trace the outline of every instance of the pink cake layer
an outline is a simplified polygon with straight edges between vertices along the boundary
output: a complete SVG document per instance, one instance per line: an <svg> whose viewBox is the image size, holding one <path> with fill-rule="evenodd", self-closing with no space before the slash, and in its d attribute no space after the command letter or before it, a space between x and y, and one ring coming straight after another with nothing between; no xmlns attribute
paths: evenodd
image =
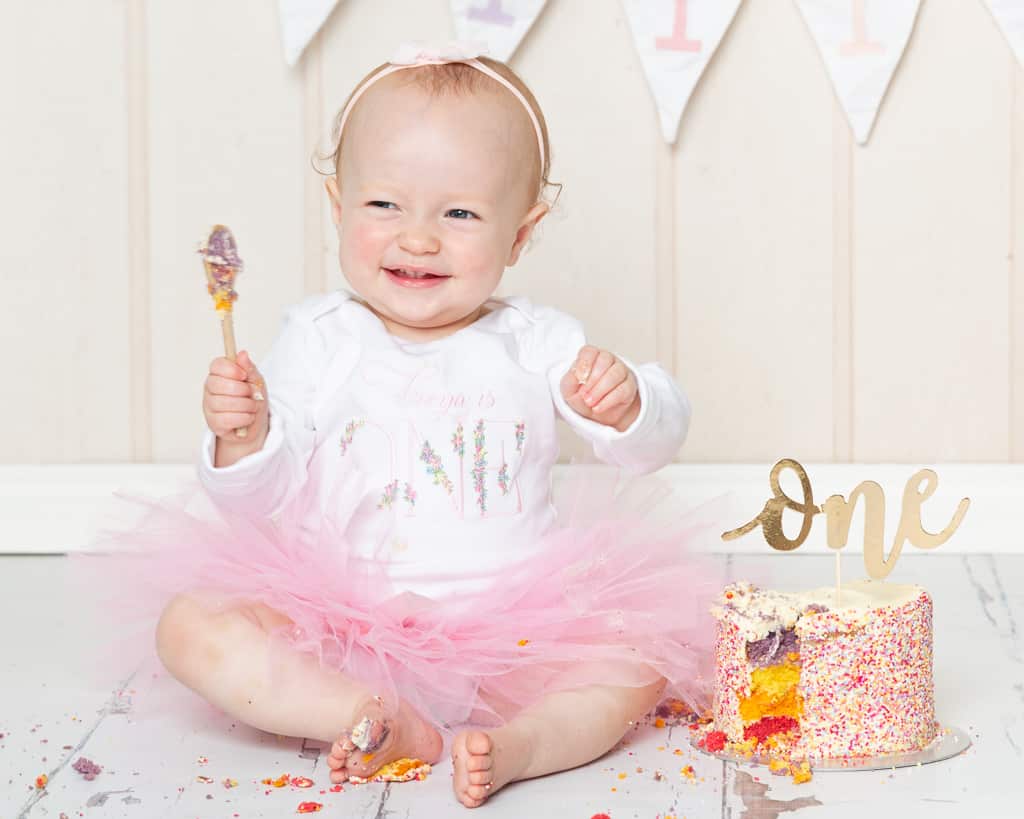
<svg viewBox="0 0 1024 819"><path fill-rule="evenodd" d="M817 759L880 755L922 749L935 738L932 662L932 600L922 588L905 604L803 612L792 625L799 639L801 672L798 691L803 700L799 739L792 746L793 755ZM742 742L744 725L739 713L740 699L749 696L751 667L745 654L750 633L731 620L732 611L718 609L719 629L716 645L716 694L714 706L715 729L723 731L730 742Z"/></svg>

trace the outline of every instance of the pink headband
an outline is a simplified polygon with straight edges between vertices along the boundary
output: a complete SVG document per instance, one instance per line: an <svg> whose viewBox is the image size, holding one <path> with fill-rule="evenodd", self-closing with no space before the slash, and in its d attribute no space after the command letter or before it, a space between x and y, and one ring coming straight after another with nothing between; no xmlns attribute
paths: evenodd
<svg viewBox="0 0 1024 819"><path fill-rule="evenodd" d="M395 72L424 65L437 65L451 63L460 63L470 66L493 79L509 90L524 107L533 125L538 143L542 180L546 156L542 130L535 112L522 93L510 82L476 58L487 55L486 45L474 42L451 41L439 46L430 47L419 43L409 43L401 45L387 67L371 77L352 94L339 119L338 137L340 141L345 124L355 104L372 85L384 77Z"/></svg>

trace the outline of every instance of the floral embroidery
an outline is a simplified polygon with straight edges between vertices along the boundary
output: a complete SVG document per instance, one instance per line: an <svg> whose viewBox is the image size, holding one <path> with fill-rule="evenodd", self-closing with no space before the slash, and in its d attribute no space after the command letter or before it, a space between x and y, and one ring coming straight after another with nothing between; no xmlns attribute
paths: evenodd
<svg viewBox="0 0 1024 819"><path fill-rule="evenodd" d="M344 456L352 442L355 431L365 424L365 419L353 419L346 424L345 430L340 442L340 447L341 455Z"/></svg>
<svg viewBox="0 0 1024 819"><path fill-rule="evenodd" d="M523 449L525 438L525 422L517 422L515 425L515 429L516 451L521 453Z"/></svg>
<svg viewBox="0 0 1024 819"><path fill-rule="evenodd" d="M424 441L423 447L420 454L420 460L426 464L428 474L432 475L435 485L441 485L450 496L454 490L454 486L448 477L435 451L433 450L428 441Z"/></svg>
<svg viewBox="0 0 1024 819"><path fill-rule="evenodd" d="M508 463L503 462L501 466L497 477L498 483L503 495L508 495L510 484L509 476Z"/></svg>
<svg viewBox="0 0 1024 819"><path fill-rule="evenodd" d="M406 482L403 489L403 499L408 502L411 506L415 506L417 495L416 491L410 483Z"/></svg>
<svg viewBox="0 0 1024 819"><path fill-rule="evenodd" d="M487 463L484 430L484 421L480 418L474 430L474 465L472 471L474 487L477 495L477 503L483 515L487 510L487 492L484 480L485 476Z"/></svg>
<svg viewBox="0 0 1024 819"><path fill-rule="evenodd" d="M452 437L452 441L453 451L461 457L464 456L464 450L463 427L461 423L459 423Z"/></svg>
<svg viewBox="0 0 1024 819"><path fill-rule="evenodd" d="M398 480L396 479L385 486L382 496L377 506L378 509L391 509L397 493L398 485Z"/></svg>

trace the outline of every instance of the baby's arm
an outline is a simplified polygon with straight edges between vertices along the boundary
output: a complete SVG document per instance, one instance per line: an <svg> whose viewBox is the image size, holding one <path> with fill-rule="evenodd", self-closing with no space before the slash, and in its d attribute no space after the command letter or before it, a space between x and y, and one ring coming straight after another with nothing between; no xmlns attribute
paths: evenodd
<svg viewBox="0 0 1024 819"><path fill-rule="evenodd" d="M685 440L691 413L687 399L671 377L656 362L637 366L627 360L601 350L597 359L611 359L604 376L595 378L592 372L581 386L575 370L580 357L588 358L595 349L584 345L575 359L550 371L549 377L557 411L575 431L593 444L595 455L604 462L619 466L635 475L652 472L671 462ZM585 396L589 393L595 404L587 406Z"/></svg>
<svg viewBox="0 0 1024 819"><path fill-rule="evenodd" d="M222 356L213 360L204 387L203 410L207 425L216 438L214 460L215 467L221 468L231 466L242 458L261 449L266 439L269 419L263 379L246 351L241 351L236 362ZM240 428L245 430L244 438L237 433Z"/></svg>
<svg viewBox="0 0 1024 819"><path fill-rule="evenodd" d="M307 479L307 467L314 445L314 431L307 418L314 384L309 362L318 356L311 348L312 320L301 306L287 312L282 330L264 361L262 375L247 354L234 364L218 359L212 364L204 399L204 409L209 429L204 439L198 469L201 482L218 503L255 515L272 515L297 493ZM247 438L237 438L233 429L248 426ZM262 394L265 400L256 400L255 394Z"/></svg>
<svg viewBox="0 0 1024 819"><path fill-rule="evenodd" d="M592 443L595 455L601 460L635 474L652 472L672 461L686 437L690 416L689 402L671 377L656 363L635 365L627 359L588 345L580 321L553 308L535 307L532 311L532 327L520 339L522 355L531 368L541 366L547 371L551 396L558 414L582 437ZM586 404L588 394L593 403Z"/></svg>

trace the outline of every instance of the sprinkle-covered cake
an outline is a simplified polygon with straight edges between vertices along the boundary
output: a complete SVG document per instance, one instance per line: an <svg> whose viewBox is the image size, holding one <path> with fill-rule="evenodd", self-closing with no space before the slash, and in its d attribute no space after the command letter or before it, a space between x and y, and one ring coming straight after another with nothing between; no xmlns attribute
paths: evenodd
<svg viewBox="0 0 1024 819"><path fill-rule="evenodd" d="M712 729L701 741L709 751L727 750L811 761L883 755L921 750L935 738L932 666L932 600L922 587L867 580L843 585L838 595L834 586L800 593L785 593L760 589L746 582L729 585L712 611L718 621L715 692Z"/></svg>

